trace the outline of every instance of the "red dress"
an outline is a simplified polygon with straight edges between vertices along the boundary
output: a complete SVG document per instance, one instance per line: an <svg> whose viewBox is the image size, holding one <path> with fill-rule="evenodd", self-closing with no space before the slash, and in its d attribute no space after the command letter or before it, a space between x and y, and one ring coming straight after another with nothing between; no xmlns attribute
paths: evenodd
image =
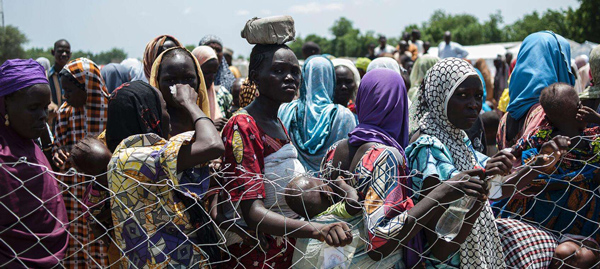
<svg viewBox="0 0 600 269"><path fill-rule="evenodd" d="M225 152L222 159L224 170L224 189L230 196L232 202L265 198L265 188L263 178L265 164L264 159L277 151L290 142L289 138L285 140L273 138L264 133L257 125L252 116L242 109L229 120L222 132L222 136L225 147ZM258 245L235 244L228 246L228 250L232 257L226 267L233 268L239 265L240 268L291 268L295 240L290 238L277 239L272 236L264 234L269 247L264 253Z"/></svg>

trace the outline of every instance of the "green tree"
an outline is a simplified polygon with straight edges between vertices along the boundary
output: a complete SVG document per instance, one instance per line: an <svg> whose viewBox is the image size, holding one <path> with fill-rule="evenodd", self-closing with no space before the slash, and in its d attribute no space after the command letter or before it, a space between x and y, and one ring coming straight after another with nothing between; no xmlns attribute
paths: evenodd
<svg viewBox="0 0 600 269"><path fill-rule="evenodd" d="M436 45L443 40L443 36L446 31L452 31L452 40L465 45L481 44L483 40L483 30L481 25L475 16L467 14L461 14L455 15L447 14L441 10L437 10L423 26L423 31L432 45Z"/></svg>
<svg viewBox="0 0 600 269"><path fill-rule="evenodd" d="M30 48L25 51L25 57L23 58L29 58L36 59L40 57L43 57L48 58L52 66L54 63L54 57L51 53L51 49L50 48L46 49L42 48Z"/></svg>
<svg viewBox="0 0 600 269"><path fill-rule="evenodd" d="M349 20L344 17L342 17L335 21L333 26L329 30L335 36L331 43L332 47L332 54L342 56L356 56L360 50L361 45L359 41L359 36L360 30L353 28L353 23Z"/></svg>
<svg viewBox="0 0 600 269"><path fill-rule="evenodd" d="M598 43L600 43L600 0L579 0L580 4L579 8L575 10L571 8L565 12L566 16L565 24L568 23L569 30L569 36L577 42L583 42L587 40Z"/></svg>
<svg viewBox="0 0 600 269"><path fill-rule="evenodd" d="M576 24L572 24L567 17L567 12L563 11L548 10L541 15L535 11L532 13L526 15L521 19L512 24L505 27L505 32L509 41L521 41L526 37L532 33L544 30L550 30L572 40L574 38L572 28Z"/></svg>
<svg viewBox="0 0 600 269"><path fill-rule="evenodd" d="M495 43L502 42L507 40L506 35L504 31L500 26L503 22L503 16L499 10L494 14L490 14L489 20L485 22L482 26L483 34L483 41L487 43Z"/></svg>
<svg viewBox="0 0 600 269"><path fill-rule="evenodd" d="M24 44L28 42L26 35L20 32L18 28L11 25L8 25L4 27L0 27L0 64L9 59L20 58L25 58L25 51L22 46Z"/></svg>
<svg viewBox="0 0 600 269"><path fill-rule="evenodd" d="M185 45L185 48L191 52L192 51L198 46L192 44L190 45Z"/></svg>
<svg viewBox="0 0 600 269"><path fill-rule="evenodd" d="M117 48L112 48L110 51L102 52L94 56L92 56L92 59L96 64L101 65L111 63L118 63L127 58L127 53L125 53L123 49Z"/></svg>
<svg viewBox="0 0 600 269"><path fill-rule="evenodd" d="M287 44L294 53L298 59L301 59L303 57L302 54L301 48L303 43L304 43L304 39L302 37L298 36L297 35L294 42Z"/></svg>
<svg viewBox="0 0 600 269"><path fill-rule="evenodd" d="M322 53L328 53L333 54L332 48L332 44L331 43L327 38L323 37L313 34L309 34L304 40L302 44L305 42L313 42L319 45L320 48Z"/></svg>

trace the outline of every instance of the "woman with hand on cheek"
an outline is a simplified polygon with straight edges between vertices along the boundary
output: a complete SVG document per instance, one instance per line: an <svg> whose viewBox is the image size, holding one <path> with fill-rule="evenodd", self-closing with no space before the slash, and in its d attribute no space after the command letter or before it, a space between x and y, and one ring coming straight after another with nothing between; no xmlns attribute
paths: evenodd
<svg viewBox="0 0 600 269"><path fill-rule="evenodd" d="M158 56L153 65L149 84L158 89L161 93L167 105L167 110L172 119L171 124L171 135L179 134L188 131L194 130L192 119L187 111L177 104L173 97L173 87L177 84L188 85L196 91L197 95L196 103L203 112L209 117L211 117L209 103L203 74L200 65L196 59L187 49L179 47L168 49Z"/></svg>

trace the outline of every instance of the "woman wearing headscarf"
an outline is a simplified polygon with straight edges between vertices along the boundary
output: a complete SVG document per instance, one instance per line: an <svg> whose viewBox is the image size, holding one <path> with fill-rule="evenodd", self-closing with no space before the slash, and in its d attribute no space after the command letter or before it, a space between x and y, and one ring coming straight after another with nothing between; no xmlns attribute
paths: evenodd
<svg viewBox="0 0 600 269"><path fill-rule="evenodd" d="M223 55L223 44L220 38L214 35L206 35L199 41L199 46L208 46L214 49L216 54L218 58L219 68L214 80L215 85L223 86L229 91L231 91L231 88L235 79L235 77L231 71L230 72L229 66Z"/></svg>
<svg viewBox="0 0 600 269"><path fill-rule="evenodd" d="M381 68L393 70L399 74L401 74L401 69L397 61L392 58L388 57L379 57L369 63L366 72L368 72L372 70Z"/></svg>
<svg viewBox="0 0 600 269"><path fill-rule="evenodd" d="M371 59L364 57L360 57L356 59L355 65L359 72L361 78L366 74L368 66L371 62Z"/></svg>
<svg viewBox="0 0 600 269"><path fill-rule="evenodd" d="M65 226L68 222L67 214L57 181L53 176L50 164L34 140L46 131L47 107L51 100L50 89L44 68L32 59L26 60L6 60L0 67L0 116L2 120L0 127L0 183L2 187L0 191L0 231L0 268L52 268L58 266L65 255L69 236Z"/></svg>
<svg viewBox="0 0 600 269"><path fill-rule="evenodd" d="M98 66L90 60L85 58L79 58L69 62L59 73L66 101L59 109L57 123L55 132L56 138L53 150L53 164L63 172L67 171L71 167L67 161L69 153L75 144L87 136L98 136L106 127L108 102L108 93ZM63 263L66 267L89 266L100 265L107 266L106 247L101 240L94 240L94 236L88 226L87 219L81 216L87 211L82 203L86 187L82 183L87 179L78 175L68 176L59 176L65 185L64 198L70 223L69 230L71 237L66 257Z"/></svg>
<svg viewBox="0 0 600 269"><path fill-rule="evenodd" d="M135 58L130 58L123 60L120 64L128 69L130 74L131 80L132 81L136 81L140 80L148 83L148 79L146 77L144 73L144 66L142 62Z"/></svg>
<svg viewBox="0 0 600 269"><path fill-rule="evenodd" d="M290 133L291 140L299 152L299 160L308 171L318 171L320 163L328 148L336 142L347 137L348 133L358 124L355 115L345 106L334 104L335 72L333 65L329 59L319 55L315 55L308 58L303 66L302 79L299 99L283 105L279 110L278 114L286 128Z"/></svg>
<svg viewBox="0 0 600 269"><path fill-rule="evenodd" d="M154 62L150 78L150 84L161 92L167 104L167 109L172 118L171 125L171 134L178 134L184 132L193 130L193 124L189 122L191 119L189 113L177 105L173 98L173 87L177 84L187 84L196 90L197 94L197 98L196 102L200 109L207 115L211 117L209 101L203 74L201 67L197 60L187 49L180 47L176 47L167 50L160 54Z"/></svg>
<svg viewBox="0 0 600 269"><path fill-rule="evenodd" d="M349 108L355 114L355 106L354 102L356 95L357 90L360 84L361 77L358 70L350 60L344 59L333 59L332 62L335 68L336 80L336 85L334 93L334 104L339 104Z"/></svg>
<svg viewBox="0 0 600 269"><path fill-rule="evenodd" d="M202 206L204 196L209 188L209 173L208 162L220 156L223 152L223 144L209 117L200 110L196 103L197 95L196 90L188 85L177 84L172 99L191 115L190 121L194 126L193 131L176 134L169 138L169 126L170 118L160 92L144 82L137 81L124 84L111 95L109 106L109 119L106 134L108 148L114 153L108 167L108 186L114 195L110 196L115 236L114 240L125 257L120 262L121 268L161 268L181 266L187 268L202 268L221 260L218 244L219 238L215 231L215 227Z"/></svg>
<svg viewBox="0 0 600 269"><path fill-rule="evenodd" d="M553 249L545 249L544 243L554 238L530 226L520 226L511 222L511 229L525 229L540 236L531 236L524 246L518 246L519 242L502 242L498 229L506 223L502 221L496 221L487 200L488 190L484 187L486 178L497 175L503 176L502 197L506 197L532 181L538 173L527 166L509 175L515 158L511 153L501 152L490 158L474 150L464 130L471 128L481 109L483 92L482 83L475 70L468 62L457 58L447 58L437 63L426 75L424 89L419 94L411 120L418 122L418 138L405 150L409 166L413 169L412 188L415 193L414 200L421 201L420 197L433 187L440 184L449 184L448 180L462 171L471 175L459 181L482 186L475 192L465 192L473 199L477 198L456 236L450 241L440 240L435 232L437 222L429 223L425 229L426 241L431 253L425 253L427 267L446 266L473 268L486 268L523 267L513 264L515 259L504 259L503 250L513 247L523 247L522 257L539 255L534 259L547 264L551 261ZM564 137L545 145L546 149L551 148L565 149L567 141ZM542 158L534 158L534 165L547 165L555 160L546 159L547 155L542 154ZM553 153L552 149L544 153ZM443 214L443 209L436 213Z"/></svg>
<svg viewBox="0 0 600 269"><path fill-rule="evenodd" d="M399 65L397 61L392 58L388 57L379 57L372 61L369 65L367 69L367 72L377 69L387 69L392 70L403 76L404 80L407 84L404 88L410 88L410 84L405 76L407 71ZM411 100L408 100L409 106L409 108L412 104Z"/></svg>
<svg viewBox="0 0 600 269"><path fill-rule="evenodd" d="M509 95L510 99L506 113L501 120L497 138L499 149L507 148L515 144L524 134L529 132L538 126L548 124L543 120L545 115L539 103L539 97L542 89L556 82L563 82L571 85L575 85L575 77L572 73L570 63L570 46L567 40L561 36L549 31L542 31L530 35L523 41L517 59L517 63L511 77L509 88Z"/></svg>
<svg viewBox="0 0 600 269"><path fill-rule="evenodd" d="M247 268L262 268L269 266L276 268L289 268L292 264L292 257L294 250L295 238L323 238L327 243L337 246L348 244L352 239L345 231L349 230L345 223L339 222L324 225L300 220L298 215L292 211L284 196L286 187L293 177L304 173L305 169L298 160L298 154L284 125L276 115L282 103L293 101L301 78L301 70L297 59L292 50L281 41L268 44L258 44L253 47L250 57L248 84L261 93L246 107L238 111L228 122L222 132L222 137L225 144L225 153L222 158L225 175L231 176L224 178L224 192L220 193L221 198L233 202L236 207L225 209L224 217L235 221L235 225L245 230L249 238L263 238L259 247L254 240L230 244L228 250L232 257L227 267L235 267L242 263ZM321 237L323 233L340 239L337 244L330 240L333 237ZM340 228L345 229L343 233Z"/></svg>
<svg viewBox="0 0 600 269"><path fill-rule="evenodd" d="M441 185L431 192L428 197L417 204L413 202L406 156L404 150L408 145L409 140L408 127L408 103L405 84L401 76L392 70L378 69L369 72L364 76L356 98L359 125L349 133L349 137L333 145L326 154L322 164L323 177L331 182L332 187L342 198L346 196L343 185L348 185L355 189L364 209L361 219L368 238L367 247L357 249L356 257L359 251L365 251L375 261L386 258L381 266L393 267L389 263L398 262L410 269L419 262L419 255L424 251L421 230L428 222L437 220L432 212L436 212L440 203L451 201L461 194L463 190ZM356 266L360 266L359 260L353 260ZM357 162L353 161L360 157Z"/></svg>
<svg viewBox="0 0 600 269"><path fill-rule="evenodd" d="M161 53L168 49L175 47L183 47L181 43L174 37L169 35L161 35L148 42L145 49L143 59L144 74L148 81L150 80L151 73L154 62Z"/></svg>
<svg viewBox="0 0 600 269"><path fill-rule="evenodd" d="M106 88L107 86L108 93L112 93L115 89L124 83L131 81L130 70L124 66L120 64L113 63L109 63L102 68L101 71L102 78L105 80Z"/></svg>
<svg viewBox="0 0 600 269"><path fill-rule="evenodd" d="M494 86L490 71L485 60L480 58L476 62L474 66L475 68L481 72L483 79L483 83L484 81L486 88L486 92L485 90L486 96L487 96L485 101L490 101L495 100L494 97Z"/></svg>
<svg viewBox="0 0 600 269"><path fill-rule="evenodd" d="M428 70L439 61L438 57L426 54L422 56L417 59L414 65L410 75L411 88L409 89L408 94L409 100L415 103L417 94L425 77Z"/></svg>
<svg viewBox="0 0 600 269"><path fill-rule="evenodd" d="M192 52L198 61L202 69L206 84L211 117L216 124L221 120L221 125L216 129L221 130L227 120L231 116L229 113L233 97L223 86L215 86L214 80L218 71L218 64L217 55L212 47L204 46L198 46Z"/></svg>

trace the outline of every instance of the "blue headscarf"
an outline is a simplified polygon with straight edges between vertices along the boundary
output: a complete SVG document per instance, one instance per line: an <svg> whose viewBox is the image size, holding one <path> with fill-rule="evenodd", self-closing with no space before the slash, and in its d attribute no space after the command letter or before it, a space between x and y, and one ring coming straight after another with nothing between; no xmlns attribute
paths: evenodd
<svg viewBox="0 0 600 269"><path fill-rule="evenodd" d="M549 31L542 31L530 35L523 41L517 59L516 65L511 77L509 88L510 101L508 105L507 110L514 119L518 120L525 116L533 105L539 102L539 97L543 89L554 83L561 82L573 85L575 84L575 78L571 70L570 60L571 58L569 42L561 36Z"/></svg>
<svg viewBox="0 0 600 269"><path fill-rule="evenodd" d="M299 99L283 105L279 110L279 116L290 135L291 140L299 152L299 160L307 170L318 171L321 161L329 147L339 140L346 138L348 134L357 124L356 116L344 106L333 104L333 99L335 84L335 73L334 66L330 60L321 55L315 55L308 58L303 66L302 79Z"/></svg>
<svg viewBox="0 0 600 269"><path fill-rule="evenodd" d="M132 79L130 73L130 69L120 64L111 63L104 66L101 70L101 77L105 80L105 84L109 93L111 93L117 88L126 82L130 82Z"/></svg>
<svg viewBox="0 0 600 269"><path fill-rule="evenodd" d="M492 110L491 108L487 103L486 105L486 100L487 96L485 80L482 74L479 69L475 68L475 70L477 73L482 83L483 89L483 93L482 110L483 112L487 112Z"/></svg>

